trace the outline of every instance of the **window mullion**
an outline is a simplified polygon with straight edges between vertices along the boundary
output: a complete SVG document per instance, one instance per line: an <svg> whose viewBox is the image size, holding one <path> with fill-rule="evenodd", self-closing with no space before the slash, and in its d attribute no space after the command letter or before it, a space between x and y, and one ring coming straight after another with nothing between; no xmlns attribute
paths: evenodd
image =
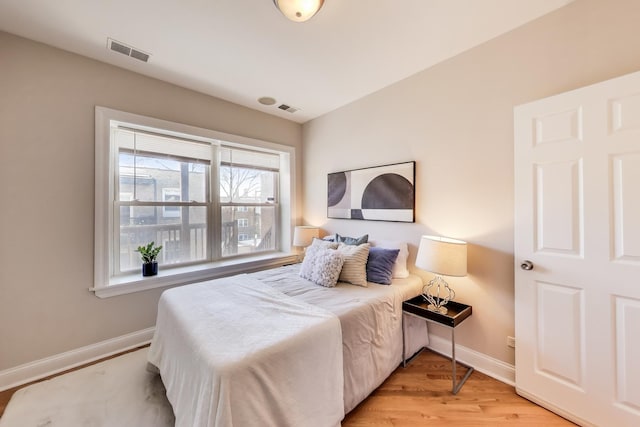
<svg viewBox="0 0 640 427"><path fill-rule="evenodd" d="M221 252L222 224L221 220L222 216L220 198L220 165L219 146L212 144L211 153L212 157L211 161L210 176L210 203L209 216L211 223L209 235L210 241L208 246L210 250L210 256L212 260L217 260L221 258Z"/></svg>

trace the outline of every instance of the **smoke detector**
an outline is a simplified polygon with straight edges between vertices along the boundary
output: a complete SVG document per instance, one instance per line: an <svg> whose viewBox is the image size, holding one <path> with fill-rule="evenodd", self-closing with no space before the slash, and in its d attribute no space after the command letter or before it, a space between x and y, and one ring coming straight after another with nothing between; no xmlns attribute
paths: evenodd
<svg viewBox="0 0 640 427"><path fill-rule="evenodd" d="M286 111L290 113L294 113L300 110L298 109L300 108L293 107L286 104L282 104L278 106L278 108L284 111Z"/></svg>
<svg viewBox="0 0 640 427"><path fill-rule="evenodd" d="M130 57L141 61L147 63L151 55L124 43L108 38L107 41L107 48L115 52L123 54Z"/></svg>

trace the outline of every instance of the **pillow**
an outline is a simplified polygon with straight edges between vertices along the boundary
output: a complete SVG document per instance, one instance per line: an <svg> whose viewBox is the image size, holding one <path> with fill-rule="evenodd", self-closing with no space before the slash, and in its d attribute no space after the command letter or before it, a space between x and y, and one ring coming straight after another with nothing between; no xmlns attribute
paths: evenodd
<svg viewBox="0 0 640 427"><path fill-rule="evenodd" d="M311 244L306 250L307 254L311 248L316 247L328 248L333 249L337 249L339 244L331 240L322 239L316 238L314 237Z"/></svg>
<svg viewBox="0 0 640 427"><path fill-rule="evenodd" d="M368 234L366 234L358 238L357 238L342 236L337 233L335 235L335 242L342 242L348 245L360 245L368 242Z"/></svg>
<svg viewBox="0 0 640 427"><path fill-rule="evenodd" d="M334 287L337 282L344 263L344 257L339 251L320 245L315 245L308 248L306 255L302 263L299 274L303 278L309 280L316 284L327 287Z"/></svg>
<svg viewBox="0 0 640 427"><path fill-rule="evenodd" d="M339 277L339 281L347 282L356 285L366 287L367 285L366 265L370 247L369 243L365 243L357 246L340 243L337 250L344 256L344 262Z"/></svg>
<svg viewBox="0 0 640 427"><path fill-rule="evenodd" d="M399 249L386 249L378 247L370 247L368 260L366 266L366 271L367 281L385 285L390 285L391 283L393 270L395 263L400 251Z"/></svg>
<svg viewBox="0 0 640 427"><path fill-rule="evenodd" d="M387 249L399 249L399 253L394 266L392 274L392 278L405 278L409 276L409 272L407 268L407 260L409 253L407 244L402 242L396 241L381 240L376 242L375 246Z"/></svg>

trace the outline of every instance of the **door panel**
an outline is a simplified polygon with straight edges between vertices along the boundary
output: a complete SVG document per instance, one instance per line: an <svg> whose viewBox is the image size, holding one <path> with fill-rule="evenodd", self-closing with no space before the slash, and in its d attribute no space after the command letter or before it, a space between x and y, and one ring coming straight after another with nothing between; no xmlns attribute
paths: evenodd
<svg viewBox="0 0 640 427"><path fill-rule="evenodd" d="M537 282L537 319L538 323L537 334L537 369L555 381L566 383L582 390L584 386L583 376L584 364L584 323L583 319L584 305L583 291L579 288L543 282Z"/></svg>
<svg viewBox="0 0 640 427"><path fill-rule="evenodd" d="M612 128L613 132L628 130L636 130L640 129L640 94L634 94L632 95L617 99L612 99L610 103L611 108Z"/></svg>
<svg viewBox="0 0 640 427"><path fill-rule="evenodd" d="M522 395L583 425L610 426L640 426L640 242L640 72L516 107L514 111L515 228L516 390ZM534 270L526 271L519 267L525 259L533 262Z"/></svg>
<svg viewBox="0 0 640 427"><path fill-rule="evenodd" d="M582 256L582 244L581 240L582 230L582 169L581 161L561 162L535 165L536 175L536 207L537 221L535 233L537 251Z"/></svg>
<svg viewBox="0 0 640 427"><path fill-rule="evenodd" d="M631 413L640 414L640 365L637 360L640 360L640 340L637 339L638 330L637 328L640 323L640 300L618 297L616 300L616 346L617 356L616 360L617 370L617 402L623 408Z"/></svg>
<svg viewBox="0 0 640 427"><path fill-rule="evenodd" d="M639 201L640 193L640 153L627 153L613 156L613 187L612 191L614 202L614 255L616 260L625 261L640 262L640 205Z"/></svg>
<svg viewBox="0 0 640 427"><path fill-rule="evenodd" d="M577 108L536 118L534 123L535 127L535 136L534 140L536 144L554 143L574 141L580 140L582 136L582 118L580 108Z"/></svg>

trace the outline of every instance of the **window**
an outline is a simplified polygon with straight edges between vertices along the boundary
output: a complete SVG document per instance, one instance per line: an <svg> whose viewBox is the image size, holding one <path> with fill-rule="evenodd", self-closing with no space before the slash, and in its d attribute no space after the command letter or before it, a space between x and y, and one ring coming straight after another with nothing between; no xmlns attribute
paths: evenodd
<svg viewBox="0 0 640 427"><path fill-rule="evenodd" d="M130 284L145 288L193 281L194 273L203 278L216 277L226 273L230 267L254 261L252 257L272 254L271 258L281 257L290 250L289 239L291 220L291 205L292 148L162 121L96 107L96 125L101 131L96 143L96 291L114 285ZM136 248L152 241L164 245L158 259L161 276L142 281L139 275L141 260ZM103 294L127 293L111 290Z"/></svg>
<svg viewBox="0 0 640 427"><path fill-rule="evenodd" d="M139 255L135 249L152 241L164 245L158 260L161 265L179 265L207 260L208 231L211 226L209 186L211 167L211 144L171 138L158 133L133 129L114 122L111 129L111 140L117 152L114 181L116 185L114 205L114 228L120 231L115 233L113 245L119 255L114 257L113 271L115 275L137 270L140 265Z"/></svg>
<svg viewBox="0 0 640 427"><path fill-rule="evenodd" d="M222 257L240 255L257 251L269 251L276 249L276 241L278 217L278 204L277 190L279 179L279 156L269 153L226 147L221 147L220 152L220 204L222 208L223 237L221 244ZM248 239L235 238L235 225L244 233L248 235Z"/></svg>

